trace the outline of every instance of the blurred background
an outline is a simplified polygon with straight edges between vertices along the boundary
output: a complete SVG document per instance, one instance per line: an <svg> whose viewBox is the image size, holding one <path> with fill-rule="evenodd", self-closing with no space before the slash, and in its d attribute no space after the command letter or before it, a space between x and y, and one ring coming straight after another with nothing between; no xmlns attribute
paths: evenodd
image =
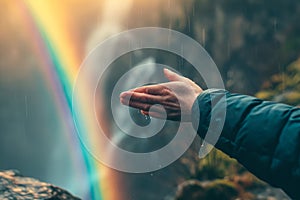
<svg viewBox="0 0 300 200"><path fill-rule="evenodd" d="M173 199L183 186L190 185L201 190L210 195L206 199L289 199L281 191L273 188L258 180L233 160L215 149L204 159L199 160L197 152L198 141L178 160L170 166L152 173L140 174L122 173L105 167L93 160L82 146L77 136L72 118L71 100L73 84L80 66L89 51L106 38L122 31L138 27L152 26L168 28L182 32L199 42L208 52L219 68L227 90L256 96L264 99L287 103L296 106L300 105L300 2L295 0L275 0L271 2L263 0L185 0L151 0L63 0L2 0L0 4L0 159L0 169L18 169L23 175L31 176L67 189L74 194L84 199L145 199ZM152 59L158 62L172 67L202 85L201 79L183 58L153 50L143 50L122 56L107 72L104 97L108 100L114 84L122 74L139 63ZM119 142L124 148L135 149L138 142L129 143L126 138ZM107 111L107 127L114 126L110 122L112 114ZM169 123L167 132L177 125ZM137 151L142 151L143 146L139 146ZM170 141L168 135L165 140Z"/></svg>

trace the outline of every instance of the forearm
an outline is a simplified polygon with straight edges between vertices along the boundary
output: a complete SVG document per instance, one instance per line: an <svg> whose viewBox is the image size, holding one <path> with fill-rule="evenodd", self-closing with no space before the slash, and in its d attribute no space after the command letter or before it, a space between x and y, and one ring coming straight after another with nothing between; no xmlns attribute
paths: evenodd
<svg viewBox="0 0 300 200"><path fill-rule="evenodd" d="M296 188L300 183L299 153L300 139L300 110L296 108L282 104L274 103L261 100L250 96L233 94L219 90L215 90L213 97L217 98L225 93L226 97L227 106L225 123L217 143L216 147L237 160L258 177L272 184L286 189L290 194L297 193ZM211 111L211 92L206 91L197 97L197 103L194 103L193 110L200 109L200 121L197 116L193 116L193 125L198 126L198 133L200 137L205 138L210 121ZM221 101L212 108L217 112L223 112Z"/></svg>

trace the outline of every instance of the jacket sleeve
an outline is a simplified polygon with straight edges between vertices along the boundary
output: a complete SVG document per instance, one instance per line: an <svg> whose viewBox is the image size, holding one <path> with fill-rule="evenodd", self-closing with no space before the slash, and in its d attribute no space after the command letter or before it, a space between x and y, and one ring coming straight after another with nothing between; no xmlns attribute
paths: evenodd
<svg viewBox="0 0 300 200"><path fill-rule="evenodd" d="M245 95L233 94L223 90L208 90L199 95L193 106L193 113L200 109L200 115L193 114L192 118L194 127L197 127L197 132L201 138L205 138L208 131L210 121L216 119L209 119L212 112L223 112L221 108L223 103L219 100L221 95L226 97L226 116L224 125L220 136L216 143L215 147L237 160L256 176L276 187L280 187L293 198L300 199L300 109L283 104L265 101ZM214 99L215 102L213 107L211 103Z"/></svg>

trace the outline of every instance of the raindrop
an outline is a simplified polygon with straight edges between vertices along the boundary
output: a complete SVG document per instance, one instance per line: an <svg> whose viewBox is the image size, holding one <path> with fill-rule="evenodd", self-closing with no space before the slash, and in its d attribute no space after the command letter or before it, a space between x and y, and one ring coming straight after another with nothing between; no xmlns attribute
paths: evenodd
<svg viewBox="0 0 300 200"><path fill-rule="evenodd" d="M206 30L204 27L202 30L202 42L204 48L206 45Z"/></svg>
<svg viewBox="0 0 300 200"><path fill-rule="evenodd" d="M274 32L277 32L277 27L278 23L276 18L272 20L274 21L273 22Z"/></svg>
<svg viewBox="0 0 300 200"><path fill-rule="evenodd" d="M229 41L228 40L227 47L227 58L230 58L231 54L231 46Z"/></svg>
<svg viewBox="0 0 300 200"><path fill-rule="evenodd" d="M169 24L169 30L170 28L168 36L168 46L170 46L170 41L171 43L170 39L171 41L171 29Z"/></svg>
<svg viewBox="0 0 300 200"><path fill-rule="evenodd" d="M24 97L25 107L25 115L27 119L28 116L28 102L26 94Z"/></svg>
<svg viewBox="0 0 300 200"><path fill-rule="evenodd" d="M142 127L149 125L151 123L151 119L150 116L142 114L141 111L141 110L133 108L130 107L129 110L130 115L133 121L138 125Z"/></svg>
<svg viewBox="0 0 300 200"><path fill-rule="evenodd" d="M190 34L191 31L191 23L190 16L187 16L188 26L188 30Z"/></svg>
<svg viewBox="0 0 300 200"><path fill-rule="evenodd" d="M132 67L133 65L133 56L134 55L130 54L129 62L129 66Z"/></svg>
<svg viewBox="0 0 300 200"><path fill-rule="evenodd" d="M184 48L182 43L181 46L181 55L184 55ZM181 59L181 65L179 66L183 67L184 61L183 57L185 56L182 56Z"/></svg>

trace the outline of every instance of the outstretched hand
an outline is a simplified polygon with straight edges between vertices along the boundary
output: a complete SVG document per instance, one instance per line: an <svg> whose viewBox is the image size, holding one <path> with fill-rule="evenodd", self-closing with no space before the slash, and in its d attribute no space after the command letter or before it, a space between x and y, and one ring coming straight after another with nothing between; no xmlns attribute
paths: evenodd
<svg viewBox="0 0 300 200"><path fill-rule="evenodd" d="M120 102L125 105L136 108L141 110L143 114L158 118L164 118L167 113L167 119L177 121L182 120L187 121L191 121L191 114L192 106L197 97L203 90L195 83L191 80L185 77L179 75L167 69L164 69L164 75L170 82L152 85L144 86L137 88L121 93L120 98ZM157 104L162 106L152 106Z"/></svg>

